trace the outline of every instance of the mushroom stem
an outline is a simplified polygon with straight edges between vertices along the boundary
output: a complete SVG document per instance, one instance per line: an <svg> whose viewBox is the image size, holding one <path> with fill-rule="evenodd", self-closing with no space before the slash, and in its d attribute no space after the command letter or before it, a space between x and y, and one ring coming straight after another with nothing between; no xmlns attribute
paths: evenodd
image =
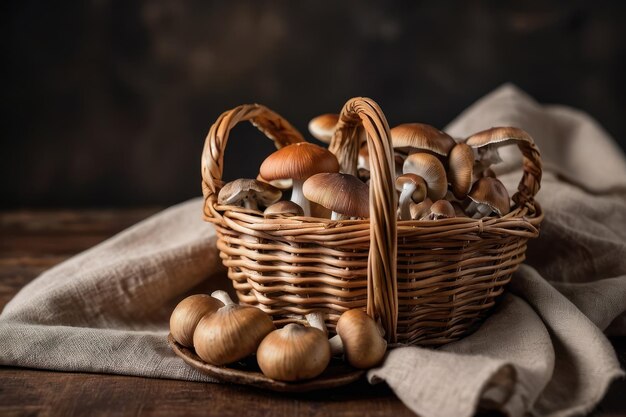
<svg viewBox="0 0 626 417"><path fill-rule="evenodd" d="M297 179L293 179L293 186L292 190L291 201L297 204L302 207L305 216L310 216L311 214L310 204L308 199L306 199L303 193L302 188L304 180Z"/></svg>
<svg viewBox="0 0 626 417"><path fill-rule="evenodd" d="M243 199L244 207L247 209L258 210L258 206L257 202L254 198L253 196L248 195L247 197Z"/></svg>
<svg viewBox="0 0 626 417"><path fill-rule="evenodd" d="M411 218L410 209L410 205L413 201L411 197L415 190L415 186L411 187L404 186L402 190L399 200L400 212L400 220L410 220Z"/></svg>
<svg viewBox="0 0 626 417"><path fill-rule="evenodd" d="M331 215L331 220L349 220L350 218L350 217L340 213L333 211Z"/></svg>
<svg viewBox="0 0 626 417"><path fill-rule="evenodd" d="M306 315L305 317L308 322L310 326L318 329L322 331L327 335L328 331L324 320L324 316L322 312L318 311L316 311Z"/></svg>
<svg viewBox="0 0 626 417"><path fill-rule="evenodd" d="M234 302L229 295L229 294L222 290L216 290L210 295L213 297L223 302L225 306L230 305L234 305L235 303Z"/></svg>
<svg viewBox="0 0 626 417"><path fill-rule="evenodd" d="M344 352L344 348L343 343L339 335L336 335L328 340L331 348L331 352L332 356L339 356L343 354Z"/></svg>

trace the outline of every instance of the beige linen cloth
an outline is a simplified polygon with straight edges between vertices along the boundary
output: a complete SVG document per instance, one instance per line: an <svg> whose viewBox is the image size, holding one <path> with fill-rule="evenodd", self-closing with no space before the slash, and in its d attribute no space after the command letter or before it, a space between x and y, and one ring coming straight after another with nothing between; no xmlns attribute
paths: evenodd
<svg viewBox="0 0 626 417"><path fill-rule="evenodd" d="M585 114L563 106L542 106L511 85L505 85L475 103L446 128L454 137L463 137L491 126L512 125L529 130L542 150L546 171L538 198L546 213L540 238L530 243L527 262L515 274L508 293L492 316L473 335L436 350L411 347L392 349L382 366L367 373L371 383L385 381L408 407L422 417L471 416L478 407L496 408L510 415L567 416L587 413L601 400L611 380L623 375L613 349L603 332L611 323L614 334L626 334L623 316L626 305L626 159L604 130ZM198 198L166 210L42 274L17 294L0 315L0 364L68 371L86 371L203 381L212 380L184 364L166 345L168 317L173 305L187 294L210 288L228 287L216 248L213 227L201 220L201 202ZM500 175L512 192L521 174L515 167L519 158L515 148L505 152Z"/></svg>

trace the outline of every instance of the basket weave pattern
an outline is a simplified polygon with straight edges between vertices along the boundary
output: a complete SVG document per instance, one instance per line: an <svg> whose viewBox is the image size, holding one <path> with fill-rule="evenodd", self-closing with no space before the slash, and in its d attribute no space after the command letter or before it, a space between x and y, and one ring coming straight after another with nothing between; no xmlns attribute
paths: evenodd
<svg viewBox="0 0 626 417"><path fill-rule="evenodd" d="M318 309L326 312L327 324L332 332L341 313L352 308L365 308L371 316L380 319L389 341L405 344L441 345L458 339L473 329L487 314L525 256L527 239L537 237L542 211L533 198L539 188L542 172L539 151L533 143L520 143L524 164L523 176L513 200L515 204L510 213L500 218L491 217L482 219L457 218L432 221L396 221L397 198L394 186L393 154L387 121L376 103L367 98L355 98L348 101L342 110L337 130L329 148L338 158L343 172L355 173L360 129L365 129L370 156L370 219L336 221L313 217L265 218L258 212L235 206L217 205L217 195L222 185L223 157L230 131L239 122L248 120L275 142L277 148L304 140L301 134L280 116L261 105L243 105L222 114L212 126L206 139L202 160L204 218L216 226L220 255L241 302L258 307L272 315L278 325L301 320L303 315Z"/></svg>

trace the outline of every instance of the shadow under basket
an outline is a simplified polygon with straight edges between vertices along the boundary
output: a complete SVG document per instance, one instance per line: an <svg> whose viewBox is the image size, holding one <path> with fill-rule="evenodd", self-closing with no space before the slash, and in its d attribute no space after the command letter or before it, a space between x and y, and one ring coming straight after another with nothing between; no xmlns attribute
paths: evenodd
<svg viewBox="0 0 626 417"><path fill-rule="evenodd" d="M241 303L256 306L271 315L277 325L302 321L305 314L315 311L324 311L329 332L333 332L339 316L348 309L362 308L381 322L389 343L437 346L457 340L473 330L486 317L525 256L527 240L538 236L543 213L533 197L539 189L541 177L541 163L539 151L533 142L518 144L523 157L523 173L510 213L502 217L489 217L481 219L457 218L442 220L396 221L397 199L394 184L393 150L385 117L376 103L368 98L353 98L344 105L330 149L338 157L342 172L355 173L360 130L366 131L370 157L370 219L333 221L315 217L292 217L266 218L258 211L217 203L217 195L222 185L223 157L230 130L240 121L249 121L276 143L277 148L304 140L300 133L279 115L261 105L243 105L222 114L209 130L202 158L204 217L216 227L220 255Z"/></svg>

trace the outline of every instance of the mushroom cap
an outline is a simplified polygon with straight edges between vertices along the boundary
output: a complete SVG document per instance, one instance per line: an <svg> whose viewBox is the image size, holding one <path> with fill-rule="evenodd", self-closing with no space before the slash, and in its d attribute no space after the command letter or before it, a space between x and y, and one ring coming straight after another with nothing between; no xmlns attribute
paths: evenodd
<svg viewBox="0 0 626 417"><path fill-rule="evenodd" d="M238 179L224 185L218 195L218 204L225 205L232 205L238 203L251 194L255 195L256 200L265 206L270 205L280 199L283 193L277 188L268 183L251 179Z"/></svg>
<svg viewBox="0 0 626 417"><path fill-rule="evenodd" d="M269 181L280 179L291 178L297 180L303 180L315 174L322 172L338 172L340 168L336 156L326 149L314 144L307 142L299 142L284 147L276 151L266 158L261 165L260 170L261 177Z"/></svg>
<svg viewBox="0 0 626 417"><path fill-rule="evenodd" d="M532 143L532 139L530 135L522 129L514 127L491 127L493 128L478 132L468 137L465 143L473 148L478 148L489 145L503 146L512 142L522 141Z"/></svg>
<svg viewBox="0 0 626 417"><path fill-rule="evenodd" d="M170 320L170 332L175 340L182 345L189 347L193 347L193 334L197 325L203 316L216 311L224 305L221 301L206 294L196 294L188 297L179 302L172 313Z"/></svg>
<svg viewBox="0 0 626 417"><path fill-rule="evenodd" d="M287 201L279 201L266 208L264 212L264 217L268 218L282 216L303 216L304 212L301 206L291 201L285 200Z"/></svg>
<svg viewBox="0 0 626 417"><path fill-rule="evenodd" d="M345 312L341 315L337 323L336 330L342 341L346 358L351 365L357 368L363 369L367 369L379 364L382 360L386 351L387 345L380 332L374 320L362 310L358 309L353 309Z"/></svg>
<svg viewBox="0 0 626 417"><path fill-rule="evenodd" d="M464 199L471 188L473 176L474 156L472 148L468 145L464 143L457 143L450 152L448 163L448 173L447 177L451 184L452 191L455 197L459 199Z"/></svg>
<svg viewBox="0 0 626 417"><path fill-rule="evenodd" d="M419 123L406 123L395 127L390 130L392 142L394 148L407 147L411 147L425 151L429 151L443 156L447 156L449 152L456 143L452 137L446 133L430 125Z"/></svg>
<svg viewBox="0 0 626 417"><path fill-rule="evenodd" d="M415 153L408 156L404 162L403 169L404 174L411 173L419 175L426 181L427 187L427 195L434 201L444 198L447 191L447 179L445 169L443 165L439 159L433 155L425 153Z"/></svg>
<svg viewBox="0 0 626 417"><path fill-rule="evenodd" d="M429 215L430 213L430 209L433 203L430 198L426 198L425 200L419 203L415 204L410 204L409 210L410 208L411 219L415 220L419 220Z"/></svg>
<svg viewBox="0 0 626 417"><path fill-rule="evenodd" d="M259 366L265 375L276 380L289 381L294 381L313 378L322 373L326 369L331 358L331 351L329 342L325 333L317 328L307 327L292 323L281 329L273 331L260 344L257 351L257 359Z"/></svg>
<svg viewBox="0 0 626 417"><path fill-rule="evenodd" d="M406 185L411 185L415 187L414 191L411 195L411 199L415 202L419 202L423 201L426 197L427 191L427 187L426 183L424 179L418 175L412 173L408 173L397 177L395 181L395 186L397 191L402 191Z"/></svg>
<svg viewBox="0 0 626 417"><path fill-rule="evenodd" d="M510 201L508 192L502 182L496 178L488 177L482 177L475 182L472 187L468 196L471 200L479 204L483 204L487 205L500 216L507 214L510 210Z"/></svg>
<svg viewBox="0 0 626 417"><path fill-rule="evenodd" d="M222 307L212 314L204 316L198 324L193 336L193 342L197 355L205 361L214 365L223 365L237 361L255 352L262 341L275 327L270 316L258 308L250 306L242 306L235 304L230 304Z"/></svg>
<svg viewBox="0 0 626 417"><path fill-rule="evenodd" d="M369 217L369 190L367 185L353 175L341 173L320 173L312 176L304 182L303 188L303 192L306 198L327 208L333 211L347 216L364 218Z"/></svg>
<svg viewBox="0 0 626 417"><path fill-rule="evenodd" d="M308 129L312 136L321 141L328 144L331 140L335 130L335 128L339 120L339 114L326 113L328 114L323 114L316 117L311 120L308 125Z"/></svg>
<svg viewBox="0 0 626 417"><path fill-rule="evenodd" d="M432 219L447 218L452 218L456 217L456 213L454 208L450 202L446 200L439 200L434 202L430 208L430 216Z"/></svg>

